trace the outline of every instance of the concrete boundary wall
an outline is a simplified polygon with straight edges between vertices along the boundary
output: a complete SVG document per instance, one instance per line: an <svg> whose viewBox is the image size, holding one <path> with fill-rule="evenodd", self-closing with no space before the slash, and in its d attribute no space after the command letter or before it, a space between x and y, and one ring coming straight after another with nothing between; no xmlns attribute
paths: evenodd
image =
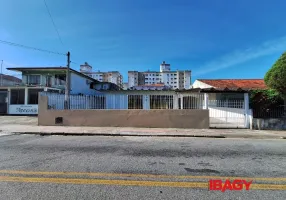
<svg viewBox="0 0 286 200"><path fill-rule="evenodd" d="M286 130L286 118L270 118L266 119L258 118L253 118L252 125L252 129L257 130Z"/></svg>
<svg viewBox="0 0 286 200"><path fill-rule="evenodd" d="M177 109L169 110L165 109L159 110L93 110L48 110L48 97L39 95L39 102L38 125L51 126L59 125L60 126L83 126L106 127L135 127L158 128L184 128L209 129L209 110L189 109Z"/></svg>

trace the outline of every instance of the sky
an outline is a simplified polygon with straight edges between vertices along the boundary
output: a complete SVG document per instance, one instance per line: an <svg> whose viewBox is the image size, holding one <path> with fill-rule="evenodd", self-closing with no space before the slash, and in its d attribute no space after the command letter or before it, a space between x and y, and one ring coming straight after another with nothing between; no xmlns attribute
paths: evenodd
<svg viewBox="0 0 286 200"><path fill-rule="evenodd" d="M45 0L58 31L59 37L46 8L44 0L0 0L1 9L0 16L0 40L2 40L65 54L69 51L71 52L71 68L78 70L80 64L87 62L92 66L94 71L120 71L126 83L128 79L127 72L131 70L143 71L150 70L158 70L162 61L170 62L172 70L192 70L192 82L196 79L245 78L263 78L267 71L286 49L286 27L285 23L286 15L286 0L151 0ZM0 43L0 60L3 60L3 72L12 75L18 75L13 72L5 70L8 67L29 67L66 66L67 60L66 56L31 50Z"/></svg>

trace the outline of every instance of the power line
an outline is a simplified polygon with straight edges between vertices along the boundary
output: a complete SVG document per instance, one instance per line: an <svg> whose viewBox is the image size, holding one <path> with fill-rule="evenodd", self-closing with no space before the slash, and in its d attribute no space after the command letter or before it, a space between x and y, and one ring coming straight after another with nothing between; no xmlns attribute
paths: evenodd
<svg viewBox="0 0 286 200"><path fill-rule="evenodd" d="M71 61L71 63L75 64L79 64L78 63Z"/></svg>
<svg viewBox="0 0 286 200"><path fill-rule="evenodd" d="M26 46L21 44L14 43L2 40L0 40L0 43L6 44L8 45L20 47L24 48L29 49L40 51L53 54L64 55L66 56L67 55L63 53L55 52L51 51L38 48Z"/></svg>
<svg viewBox="0 0 286 200"><path fill-rule="evenodd" d="M51 20L56 31L59 39L62 45L64 46L63 42L62 41L58 30L56 26L50 11L46 2L46 0L44 0L44 1L46 8Z"/></svg>

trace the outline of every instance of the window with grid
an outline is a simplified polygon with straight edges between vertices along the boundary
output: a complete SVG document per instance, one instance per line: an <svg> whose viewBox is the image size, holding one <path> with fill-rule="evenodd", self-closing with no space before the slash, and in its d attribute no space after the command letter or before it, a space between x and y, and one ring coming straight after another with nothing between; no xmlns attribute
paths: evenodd
<svg viewBox="0 0 286 200"><path fill-rule="evenodd" d="M128 95L128 109L143 109L143 95Z"/></svg>
<svg viewBox="0 0 286 200"><path fill-rule="evenodd" d="M173 95L150 95L150 109L173 109Z"/></svg>

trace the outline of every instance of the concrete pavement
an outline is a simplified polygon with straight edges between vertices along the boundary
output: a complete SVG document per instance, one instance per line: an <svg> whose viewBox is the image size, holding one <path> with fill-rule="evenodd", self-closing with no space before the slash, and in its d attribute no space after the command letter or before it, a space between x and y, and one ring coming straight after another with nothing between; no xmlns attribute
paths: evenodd
<svg viewBox="0 0 286 200"><path fill-rule="evenodd" d="M53 135L81 135L114 136L150 136L165 137L163 136L172 137L202 137L225 138L242 138L265 139L279 139L286 138L286 131L265 131L259 130L237 129L183 129L161 128L143 128L121 127L75 127L53 126L37 126L37 117L5 116L0 116L0 135L15 134L30 134Z"/></svg>
<svg viewBox="0 0 286 200"><path fill-rule="evenodd" d="M194 138L117 137L56 136L20 135L1 136L0 143L0 199L33 199L116 199L120 200L131 199L214 199L286 199L286 175L285 171L286 163L285 157L286 153L285 140L220 139ZM226 177L253 180L253 184L248 191L208 191L208 179L226 179Z"/></svg>

